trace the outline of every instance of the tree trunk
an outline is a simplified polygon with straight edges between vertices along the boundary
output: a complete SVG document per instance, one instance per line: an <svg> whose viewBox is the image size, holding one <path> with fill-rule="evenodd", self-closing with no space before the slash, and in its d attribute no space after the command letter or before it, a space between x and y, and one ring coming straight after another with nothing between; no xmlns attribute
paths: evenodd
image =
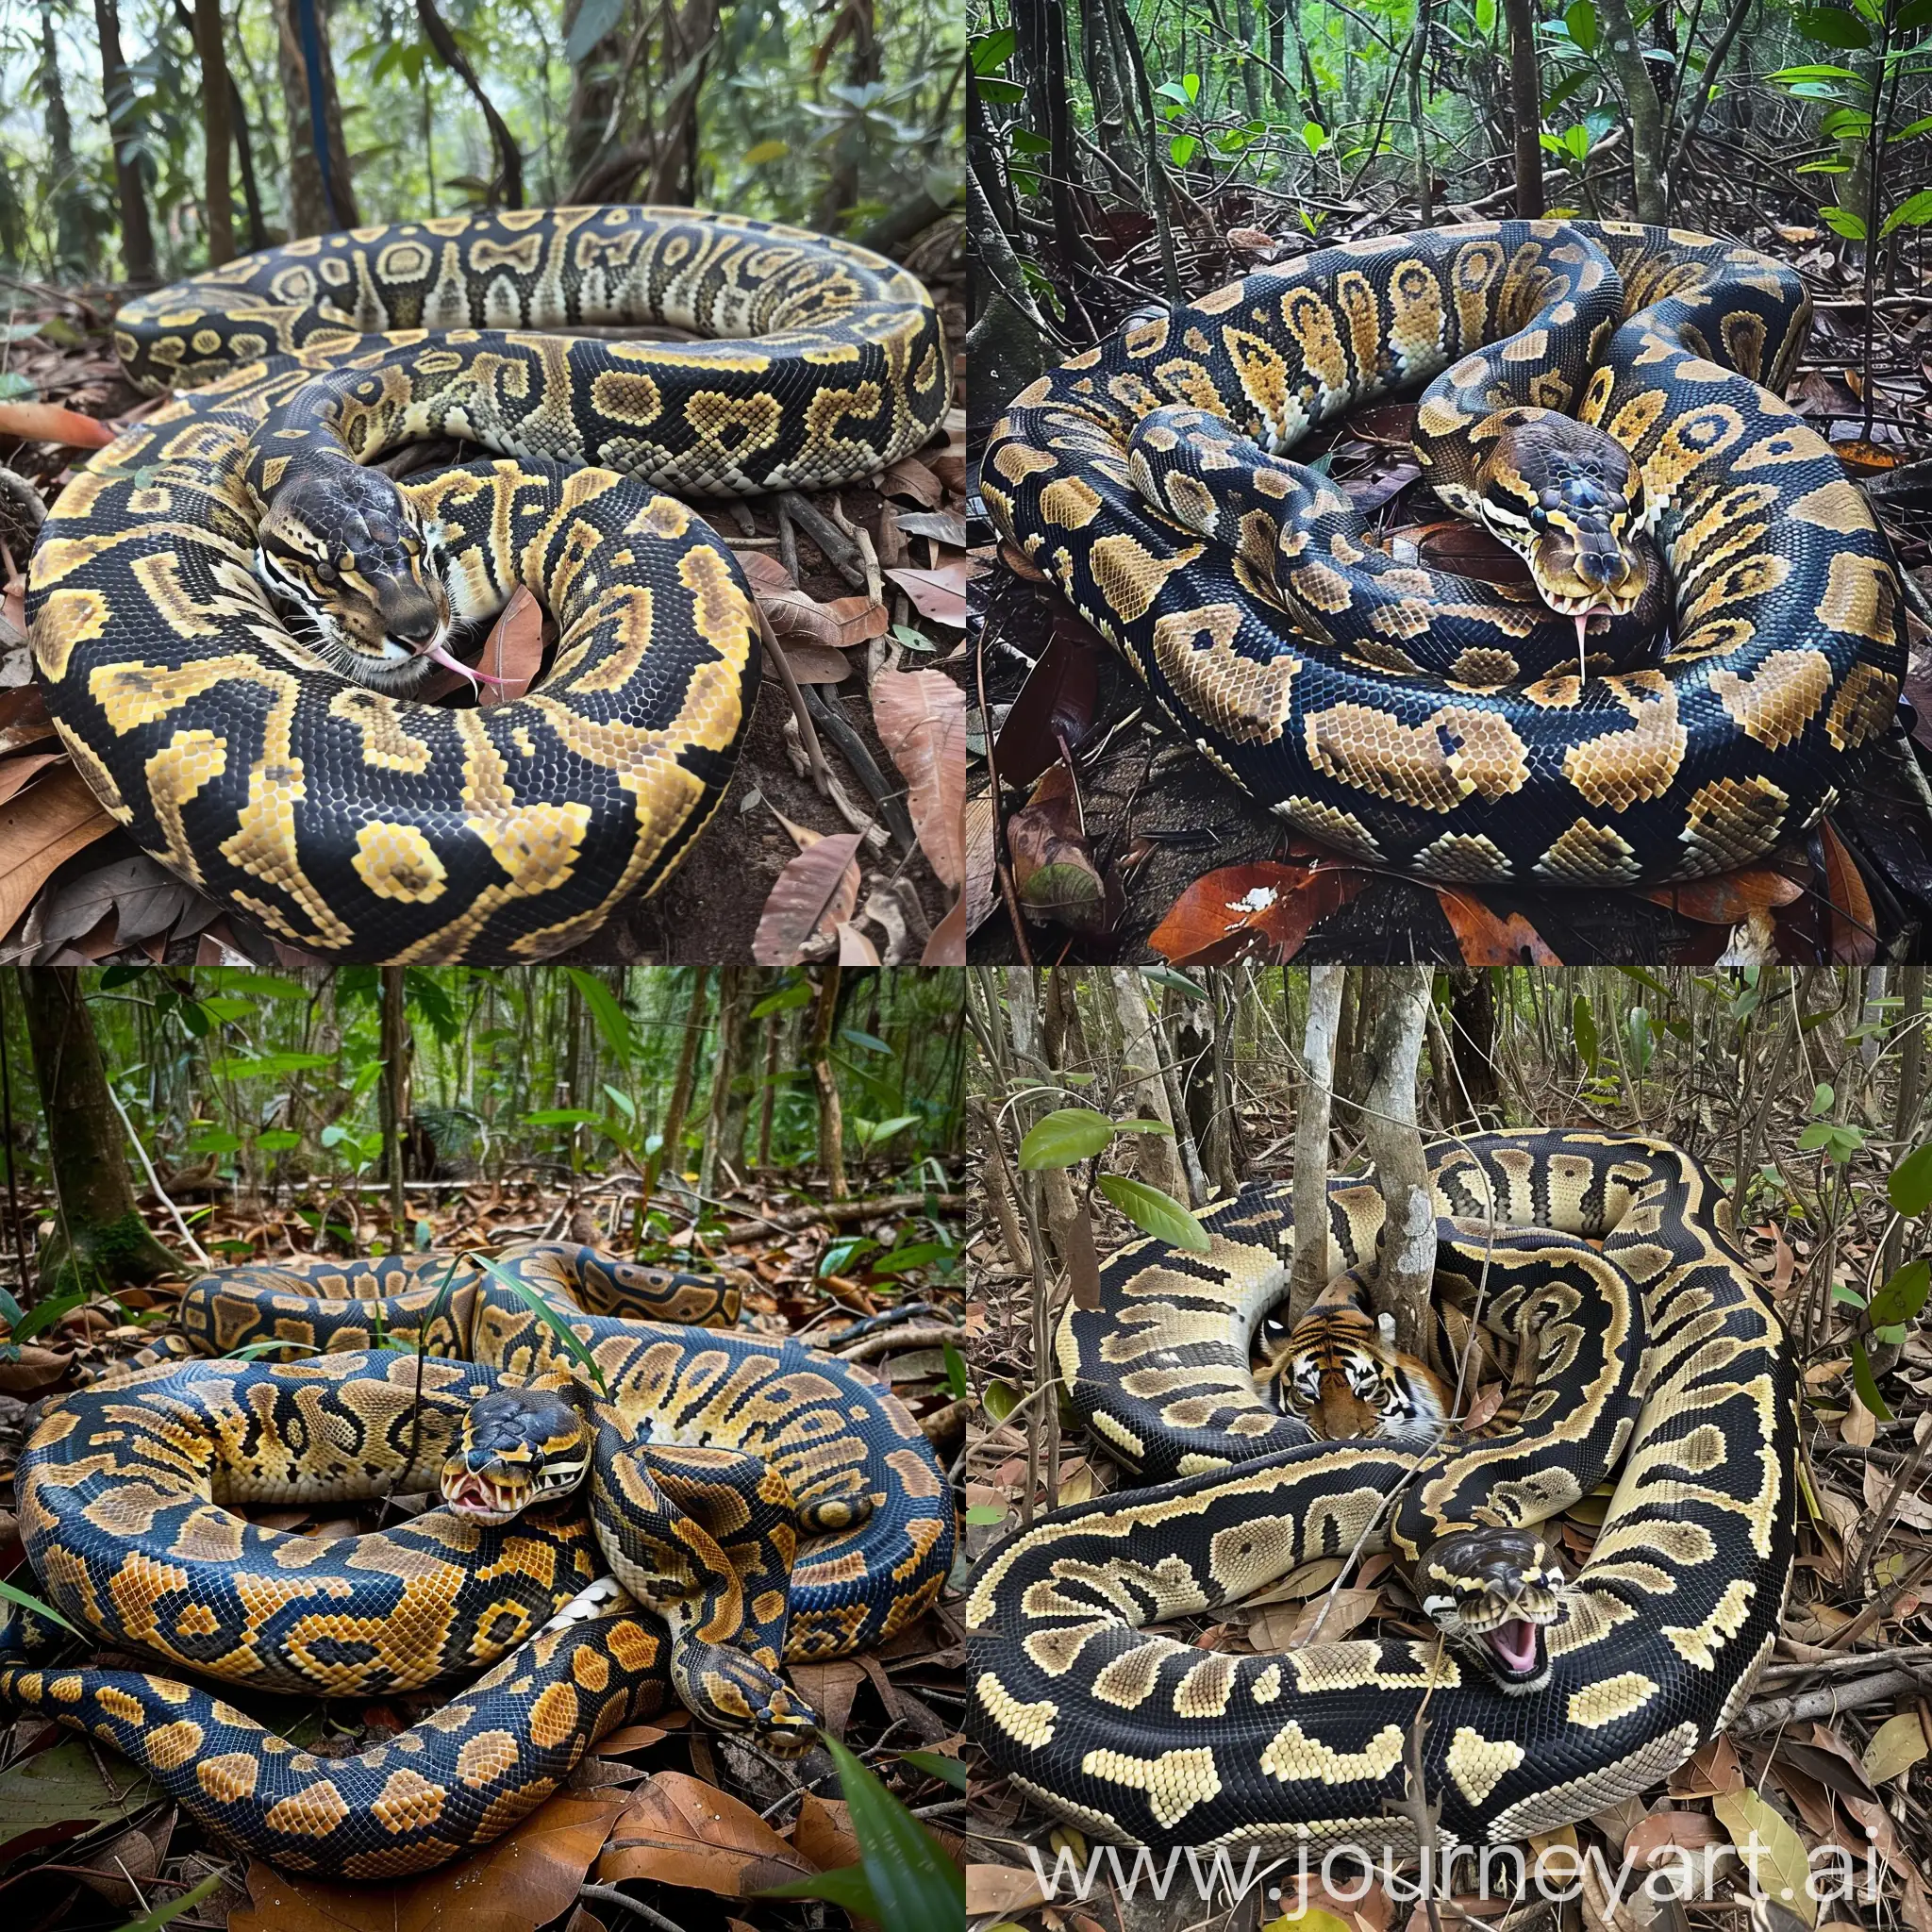
<svg viewBox="0 0 1932 1932"><path fill-rule="evenodd" d="M425 37L441 63L458 75L479 108L490 132L496 167L490 198L505 208L519 209L524 204L522 150L481 84L479 78L431 0L415 0L417 14Z"/></svg>
<svg viewBox="0 0 1932 1932"><path fill-rule="evenodd" d="M1306 1074L1296 1114L1292 1190L1293 1251L1291 1268L1290 1322L1298 1321L1331 1277L1331 1257L1327 1188L1337 1043L1347 969L1338 965L1319 965L1311 968L1303 1058Z"/></svg>
<svg viewBox="0 0 1932 1932"><path fill-rule="evenodd" d="M205 211L210 265L221 265L234 258L233 207L229 170L230 147L230 82L223 43L223 21L219 0L194 0L195 35L202 77L202 108L205 141Z"/></svg>
<svg viewBox="0 0 1932 1932"><path fill-rule="evenodd" d="M1906 965L1901 971L1899 989L1901 1003L1896 1027L1902 1035L1893 1135L1895 1143L1894 1161L1903 1158L1907 1141L1916 1131L1923 1094L1924 1056L1924 1018L1925 967L1922 963ZM1890 1228L1883 1242L1879 1271L1880 1281L1888 1280L1901 1263L1908 1225L1902 1218Z"/></svg>
<svg viewBox="0 0 1932 1932"><path fill-rule="evenodd" d="M760 1096L756 1168L761 1173L770 1169L771 1148L778 1074L781 1062L781 1047L790 1014L786 1010L767 1014L764 1024L766 1030L763 1082Z"/></svg>
<svg viewBox="0 0 1932 1932"><path fill-rule="evenodd" d="M1669 196L1662 142L1662 109L1626 0L1599 0L1604 52L1624 93L1632 143L1633 190L1639 221L1658 225L1665 222Z"/></svg>
<svg viewBox="0 0 1932 1932"><path fill-rule="evenodd" d="M114 1108L89 1007L73 969L44 968L16 973L46 1126L56 1202L56 1230L42 1248L38 1264L42 1287L52 1293L78 1288L98 1294L180 1273L180 1263L150 1233L138 1209L130 1182L125 1132Z"/></svg>
<svg viewBox="0 0 1932 1932"><path fill-rule="evenodd" d="M841 1108L834 1066L830 1059L830 1045L839 1002L842 970L830 962L823 967L812 1020L809 1057L818 1093L818 1159L833 1200L847 1199L849 1191L844 1172Z"/></svg>
<svg viewBox="0 0 1932 1932"><path fill-rule="evenodd" d="M103 90L110 142L113 149L121 224L124 275L130 283L152 286L158 278L149 211L135 142L124 125L132 111L132 94L121 42L117 0L94 0L94 10L102 64Z"/></svg>
<svg viewBox="0 0 1932 1932"><path fill-rule="evenodd" d="M1378 968L1380 984L1374 1033L1368 1050L1373 1069L1361 1120L1386 1210L1374 1285L1377 1309L1394 1313L1398 1346L1426 1359L1430 1349L1429 1300L1436 1255L1435 1213L1417 1115L1418 1073L1429 1002L1431 972L1425 965Z"/></svg>
<svg viewBox="0 0 1932 1932"><path fill-rule="evenodd" d="M721 967L719 1008L705 1141L701 1158L699 1191L712 1196L721 1162L734 1181L739 1179L747 1101L739 1089L749 1042L750 974L742 966Z"/></svg>
<svg viewBox="0 0 1932 1932"><path fill-rule="evenodd" d="M682 1183L682 1139L693 1083L696 1056L704 1029L708 991L708 974L707 969L692 969L692 985L670 1099L663 1117L662 1142L657 1153L647 1158L644 1184L646 1205L660 1174L667 1170Z"/></svg>
<svg viewBox="0 0 1932 1932"><path fill-rule="evenodd" d="M830 175L820 200L816 225L827 232L837 232L839 218L859 199L859 167L864 141L859 129L850 129L837 145ZM838 29L850 41L847 84L857 90L877 83L881 73L875 34L873 0L843 0Z"/></svg>
<svg viewBox="0 0 1932 1932"><path fill-rule="evenodd" d="M61 269L92 275L93 239L87 217L73 146L72 126L59 63L51 0L42 0L41 10L41 84L45 92L45 116L51 168L51 192L56 223L56 250Z"/></svg>
<svg viewBox="0 0 1932 1932"><path fill-rule="evenodd" d="M1148 981L1135 969L1118 966L1111 969L1115 1004L1124 1041L1122 1080L1140 1114L1162 1120L1171 1131L1165 1135L1152 1133L1123 1137L1133 1144L1124 1148L1124 1169L1179 1201L1187 1199L1188 1189L1174 1131L1174 1123L1161 1069L1162 1055L1148 1003Z"/></svg>
<svg viewBox="0 0 1932 1932"><path fill-rule="evenodd" d="M1544 212L1541 147L1541 100L1535 37L1536 16L1535 0L1503 0L1510 44L1509 93L1515 160L1516 213L1523 219L1540 218Z"/></svg>
<svg viewBox="0 0 1932 1932"><path fill-rule="evenodd" d="M384 1147L384 1176L389 1185L390 1237L391 1253L402 1254L408 1248L408 1232L406 1190L406 1137L409 1117L409 1044L406 1003L405 968L386 965L380 971L380 1052L384 1066L379 1091L379 1111Z"/></svg>
<svg viewBox="0 0 1932 1932"><path fill-rule="evenodd" d="M592 46L574 70L563 137L564 177L574 183L585 176L605 152L607 127L616 108L624 51L623 12L609 32ZM567 42L581 10L581 0L567 0L561 23L563 38Z"/></svg>
<svg viewBox="0 0 1932 1932"><path fill-rule="evenodd" d="M278 37L278 67L285 103L289 141L291 190L290 214L291 237L314 236L358 226L358 223L330 53L325 0L273 0ZM317 155L316 117L310 97L303 42L301 8L312 4L316 58L322 79L323 148L329 164L325 182Z"/></svg>

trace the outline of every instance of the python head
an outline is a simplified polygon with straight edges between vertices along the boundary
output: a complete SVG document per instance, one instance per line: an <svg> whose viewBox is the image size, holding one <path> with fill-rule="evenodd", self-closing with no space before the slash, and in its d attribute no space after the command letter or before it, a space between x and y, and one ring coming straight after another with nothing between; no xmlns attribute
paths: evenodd
<svg viewBox="0 0 1932 1932"><path fill-rule="evenodd" d="M590 1469L594 1428L571 1384L498 1388L476 1400L464 1419L457 1449L445 1460L440 1480L443 1502L458 1512L491 1525L507 1523L534 1506L555 1501L577 1490Z"/></svg>
<svg viewBox="0 0 1932 1932"><path fill-rule="evenodd" d="M1626 451L1609 433L1553 410L1519 407L1493 414L1475 432L1478 445L1488 445L1477 480L1476 506L1485 528L1527 562L1536 589L1552 609L1583 625L1592 616L1623 616L1637 605L1649 588L1659 560L1642 526L1642 482Z"/></svg>
<svg viewBox="0 0 1932 1932"><path fill-rule="evenodd" d="M414 695L441 663L471 674L450 657L448 646L453 622L440 543L390 477L352 462L328 461L287 476L270 498L257 533L256 569L300 641L344 677L392 695Z"/></svg>
<svg viewBox="0 0 1932 1932"><path fill-rule="evenodd" d="M1553 1553L1535 1531L1524 1528L1478 1526L1450 1532L1429 1546L1415 1566L1415 1582L1424 1610L1459 1650L1478 1662L1507 1695L1521 1695L1543 1689L1552 1672L1545 1633L1557 1615L1568 1582Z"/></svg>

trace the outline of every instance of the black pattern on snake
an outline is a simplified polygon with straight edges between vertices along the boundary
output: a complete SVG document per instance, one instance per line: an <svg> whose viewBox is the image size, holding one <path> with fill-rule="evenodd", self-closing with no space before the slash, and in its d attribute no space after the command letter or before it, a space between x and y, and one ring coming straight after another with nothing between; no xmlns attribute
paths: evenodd
<svg viewBox="0 0 1932 1932"><path fill-rule="evenodd" d="M774 1674L783 1660L841 1656L883 1641L924 1612L947 1573L954 1533L951 1492L916 1423L868 1373L788 1341L583 1312L612 1305L727 1324L737 1317L737 1282L643 1270L565 1244L513 1251L492 1274L439 1258L235 1271L190 1290L182 1332L198 1347L269 1341L352 1350L285 1362L204 1358L138 1370L68 1397L33 1435L17 1477L24 1541L48 1603L94 1635L244 1687L363 1696L487 1673L407 1733L348 1759L298 1752L218 1696L162 1675L39 1663L0 1668L0 1697L99 1737L134 1758L208 1832L288 1868L372 1879L429 1868L502 1833L549 1795L597 1737L677 1697L711 1721L788 1751L809 1741L811 1715ZM389 1530L325 1542L249 1526L225 1505L365 1497L441 1486L446 1505ZM600 1391L527 1296L566 1324L599 1366ZM6 1631L16 1655L56 1635L28 1614ZM588 1515L574 1491L592 1464ZM358 1347L374 1328L399 1347Z"/></svg>
<svg viewBox="0 0 1932 1932"><path fill-rule="evenodd" d="M1259 1183L1203 1215L1215 1245L1205 1257L1141 1241L1108 1266L1102 1301L1117 1319L1060 1334L1062 1374L1094 1381L1080 1399L1102 1441L1155 1472L1191 1466L1202 1473L1055 1512L983 1561L968 1599L969 1730L1019 1788L1099 1837L1160 1845L1335 1843L1414 1850L1414 1823L1384 1808L1405 1793L1404 1748L1424 1703L1424 1784L1446 1831L1464 1842L1503 1842L1555 1829L1650 1788L1730 1721L1775 1641L1792 1565L1798 1507L1796 1371L1784 1329L1732 1241L1727 1199L1690 1157L1659 1141L1597 1133L1528 1131L1471 1137L1429 1151L1439 1210L1463 1218L1457 1273L1486 1239L1505 1257L1524 1228L1583 1236L1641 1295L1642 1360L1635 1382L1592 1374L1560 1344L1544 1359L1522 1434L1435 1448L1371 1438L1312 1444L1260 1402L1247 1374L1246 1334L1282 1288L1291 1221L1287 1189ZM1410 1540L1418 1523L1485 1509L1510 1534L1566 1506L1602 1448L1617 1470L1615 1494L1581 1574L1554 1593L1541 1688L1524 1689L1441 1640L1349 1640L1258 1657L1208 1653L1141 1626L1229 1606L1309 1561ZM1331 1208L1331 1229L1373 1237L1375 1211L1363 1191ZM1511 1483L1491 1491L1497 1454L1525 1457ZM1402 1486L1411 1485L1390 1531L1373 1527ZM1598 1441L1562 1475L1580 1431ZM1566 1320L1601 1323L1579 1295ZM1539 1465L1537 1434L1559 1452Z"/></svg>
<svg viewBox="0 0 1932 1932"><path fill-rule="evenodd" d="M858 480L924 442L943 415L950 378L936 309L919 281L869 252L795 229L688 210L592 207L448 218L291 242L131 303L116 320L119 353L143 387L200 384L104 450L55 505L29 570L29 627L56 727L98 798L158 860L293 945L341 960L534 960L564 950L661 881L717 807L730 776L760 676L757 608L731 551L672 491L724 496ZM463 630L490 619L521 584L539 595L561 633L546 677L523 699L485 708L447 708L416 696ZM398 485L375 465L406 444L448 435L500 455ZM622 324L666 325L715 340L631 342L532 331Z"/></svg>
<svg viewBox="0 0 1932 1932"><path fill-rule="evenodd" d="M1693 877L1747 863L1818 821L1890 721L1905 662L1904 610L1890 544L1833 452L1779 394L1808 330L1809 302L1794 272L1749 249L1693 234L1615 225L1502 222L1330 246L1133 326L1044 376L1018 396L990 440L981 477L994 521L1124 655L1171 722L1237 783L1304 833L1360 858L1429 879L1586 886ZM1668 577L1672 633L1657 665L1580 680L1574 658L1526 683L1480 652L1463 662L1454 614L1415 604L1365 594L1365 636L1330 647L1315 627L1291 627L1277 574L1331 625L1354 603L1346 557L1283 557L1307 531L1291 517L1275 532L1255 525L1257 463L1211 540L1150 507L1135 477L1155 463L1168 407L1198 408L1276 451L1362 400L1431 378L1417 416L1417 456L1440 494L1523 551L1558 608L1607 594L1609 563L1581 563L1606 541L1654 543ZM1629 478L1594 473L1607 441L1626 454ZM1414 639L1437 644L1437 672L1419 669Z"/></svg>

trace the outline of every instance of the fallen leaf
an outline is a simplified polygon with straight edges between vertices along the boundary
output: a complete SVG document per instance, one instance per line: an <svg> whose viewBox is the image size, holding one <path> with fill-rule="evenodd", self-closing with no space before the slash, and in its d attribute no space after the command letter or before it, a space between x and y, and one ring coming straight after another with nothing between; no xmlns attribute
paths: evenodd
<svg viewBox="0 0 1932 1932"><path fill-rule="evenodd" d="M80 448L102 448L114 441L120 432L107 423L74 410L46 403L0 402L0 435Z"/></svg>
<svg viewBox="0 0 1932 1932"><path fill-rule="evenodd" d="M190 891L143 853L64 881L47 908L39 932L42 946L56 946L88 932L108 912L116 915L116 944L125 946L170 928L189 905Z"/></svg>
<svg viewBox="0 0 1932 1932"><path fill-rule="evenodd" d="M46 879L60 863L112 829L113 821L71 765L48 772L37 782L0 807L0 935L9 934Z"/></svg>
<svg viewBox="0 0 1932 1932"><path fill-rule="evenodd" d="M1824 860L1825 894L1829 908L1832 959L1839 964L1866 965L1875 959L1877 947L1875 914L1859 869L1827 820L1818 827Z"/></svg>
<svg viewBox="0 0 1932 1932"><path fill-rule="evenodd" d="M483 683L479 702L484 708L509 702L524 696L541 667L543 649L543 612L541 605L526 586L520 584L496 620L475 668L502 683Z"/></svg>
<svg viewBox="0 0 1932 1932"><path fill-rule="evenodd" d="M1265 231L1254 227L1239 226L1227 230L1224 239L1229 249L1244 253L1272 253L1277 246L1275 239Z"/></svg>
<svg viewBox="0 0 1932 1932"><path fill-rule="evenodd" d="M992 909L995 902L996 861L993 802L990 794L981 794L967 801L964 815L966 844L966 875L963 895L967 933L976 930Z"/></svg>
<svg viewBox="0 0 1932 1932"><path fill-rule="evenodd" d="M848 596L822 602L801 589L779 559L761 549L735 553L774 635L784 642L813 646L824 651L839 651L863 643L889 631L891 620L885 607L865 596ZM806 678L801 671L801 681L836 682L839 678ZM840 678L851 668L841 663Z"/></svg>
<svg viewBox="0 0 1932 1932"><path fill-rule="evenodd" d="M1014 813L1006 829L1015 889L1027 918L1042 924L1058 922L1081 932L1099 933L1108 924L1108 896L1084 836L1073 774L1062 760L1041 777L1026 806Z"/></svg>
<svg viewBox="0 0 1932 1932"><path fill-rule="evenodd" d="M414 1878L371 1888L284 1874L260 1861L251 1861L246 1876L251 1904L229 1917L227 1932L529 1932L559 1916L573 1904L588 1870L626 1807L627 1793L600 1790L558 1793L506 1835L464 1859Z"/></svg>
<svg viewBox="0 0 1932 1932"><path fill-rule="evenodd" d="M1438 899L1455 934L1465 965L1472 968L1530 964L1560 966L1561 962L1523 913L1513 913L1502 919L1476 898L1451 888L1438 889Z"/></svg>
<svg viewBox="0 0 1932 1932"><path fill-rule="evenodd" d="M1808 1924L1817 1924L1819 1900L1811 1896L1807 1882L1808 1863L1804 1842L1791 1824L1756 1790L1747 1789L1713 1798L1713 1810L1741 1855L1757 1850L1757 1862L1748 1865L1765 1894L1798 1914Z"/></svg>
<svg viewBox="0 0 1932 1932"><path fill-rule="evenodd" d="M968 937L967 901L962 898L955 903L933 929L922 952L920 963L924 968L963 967L966 963L966 943Z"/></svg>
<svg viewBox="0 0 1932 1932"><path fill-rule="evenodd" d="M959 685L941 671L928 669L909 672L880 671L874 679L871 696L874 719L882 743L908 785L908 804L919 841L941 884L958 889L965 874L965 693Z"/></svg>
<svg viewBox="0 0 1932 1932"><path fill-rule="evenodd" d="M1928 1747L1921 1716L1916 1709L1889 1718L1873 1736L1862 1756L1861 1765L1874 1786L1901 1775L1927 1756Z"/></svg>
<svg viewBox="0 0 1932 1932"><path fill-rule="evenodd" d="M122 1765L123 1775L108 1783L88 1740L77 1739L38 1752L0 1774L0 1863L15 1858L30 1850L62 1842L106 1824L123 1822L156 1802L159 1794L146 1777Z"/></svg>
<svg viewBox="0 0 1932 1932"><path fill-rule="evenodd" d="M974 1918L994 1913L1009 1917L1029 1911L1045 1902L1045 1894L1032 1871L994 1864L968 1864L965 1869L967 1916Z"/></svg>
<svg viewBox="0 0 1932 1932"><path fill-rule="evenodd" d="M37 684L30 684L0 693L0 753L15 752L29 744L45 741L54 737L54 727L45 708L42 688Z"/></svg>
<svg viewBox="0 0 1932 1932"><path fill-rule="evenodd" d="M1671 1862L1665 1855L1668 1847L1694 1850L1726 1841L1724 1834L1714 1819L1700 1811L1665 1809L1646 1815L1623 1840L1624 1850L1634 1865L1646 1870Z"/></svg>
<svg viewBox="0 0 1932 1932"><path fill-rule="evenodd" d="M1375 1588L1348 1588L1314 1599L1298 1613L1282 1648L1296 1649L1311 1643L1336 1642L1349 1636L1360 1624L1378 1611L1381 1592Z"/></svg>
<svg viewBox="0 0 1932 1932"><path fill-rule="evenodd" d="M843 1739L856 1692L866 1681L866 1674L855 1661L843 1658L813 1664L803 1663L791 1667L789 1674L799 1693L819 1713L830 1734Z"/></svg>
<svg viewBox="0 0 1932 1932"><path fill-rule="evenodd" d="M1867 473L1891 470L1897 467L1903 458L1898 452L1860 438L1831 442L1832 453L1850 468Z"/></svg>
<svg viewBox="0 0 1932 1932"><path fill-rule="evenodd" d="M943 500L945 492L940 478L928 465L913 456L898 458L885 473L880 485L882 493L890 497L911 500L929 509L937 508Z"/></svg>
<svg viewBox="0 0 1932 1932"><path fill-rule="evenodd" d="M27 782L49 765L59 761L67 756L61 751L27 753L0 760L0 804L24 789Z"/></svg>
<svg viewBox="0 0 1932 1932"><path fill-rule="evenodd" d="M860 1863L861 1852L851 1823L849 1807L841 1801L824 1799L808 1790L804 1797L790 1836L793 1847L821 1870L841 1869Z"/></svg>
<svg viewBox="0 0 1932 1932"><path fill-rule="evenodd" d="M795 679L799 684L836 685L850 675L853 667L838 649L791 638L778 641L774 649L782 654ZM767 660L764 667L766 677L778 678L777 669Z"/></svg>
<svg viewBox="0 0 1932 1932"><path fill-rule="evenodd" d="M1637 889L1638 894L1690 921L1722 925L1735 925L1772 908L1791 903L1803 894L1803 884L1770 867L1753 867L1690 881Z"/></svg>
<svg viewBox="0 0 1932 1932"><path fill-rule="evenodd" d="M635 1791L609 1835L597 1866L597 1880L608 1884L635 1878L709 1891L724 1898L747 1898L761 1890L812 1874L817 1868L745 1805L694 1776L664 1771Z"/></svg>
<svg viewBox="0 0 1932 1932"><path fill-rule="evenodd" d="M850 922L842 922L837 926L838 949L838 962L841 966L877 967L881 962L876 948L859 927Z"/></svg>
<svg viewBox="0 0 1932 1932"><path fill-rule="evenodd" d="M1264 947L1275 961L1288 961L1299 951L1313 924L1347 904L1366 887L1370 874L1358 868L1325 864L1291 865L1267 861L1219 869L1197 879L1174 901L1148 941L1172 965L1222 964Z"/></svg>
<svg viewBox="0 0 1932 1932"><path fill-rule="evenodd" d="M857 858L861 834L848 833L825 837L790 859L770 891L752 943L753 959L758 964L791 966L800 962L805 945L820 931L832 932L856 910L860 876Z"/></svg>
<svg viewBox="0 0 1932 1932"><path fill-rule="evenodd" d="M961 551L967 547L968 534L964 516L956 511L899 512L893 519L897 528L907 536L923 536Z"/></svg>
<svg viewBox="0 0 1932 1932"><path fill-rule="evenodd" d="M966 561L963 558L930 571L900 566L885 573L886 577L907 591L916 608L924 616L950 628L963 629L966 619Z"/></svg>
<svg viewBox="0 0 1932 1932"><path fill-rule="evenodd" d="M992 749L992 763L1003 785L1029 785L1062 756L1062 748L1077 749L1092 726L1097 702L1100 653L1106 647L1096 633L1070 613L1067 623L1056 622L1046 648L1033 665L1001 725Z"/></svg>

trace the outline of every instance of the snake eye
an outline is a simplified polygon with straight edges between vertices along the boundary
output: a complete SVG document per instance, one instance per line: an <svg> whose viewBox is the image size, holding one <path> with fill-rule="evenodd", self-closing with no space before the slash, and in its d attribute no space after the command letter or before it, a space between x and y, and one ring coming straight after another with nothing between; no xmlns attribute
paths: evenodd
<svg viewBox="0 0 1932 1932"><path fill-rule="evenodd" d="M1531 508L1528 514L1528 522L1533 528L1541 529L1548 526L1549 515L1547 510L1540 505Z"/></svg>

